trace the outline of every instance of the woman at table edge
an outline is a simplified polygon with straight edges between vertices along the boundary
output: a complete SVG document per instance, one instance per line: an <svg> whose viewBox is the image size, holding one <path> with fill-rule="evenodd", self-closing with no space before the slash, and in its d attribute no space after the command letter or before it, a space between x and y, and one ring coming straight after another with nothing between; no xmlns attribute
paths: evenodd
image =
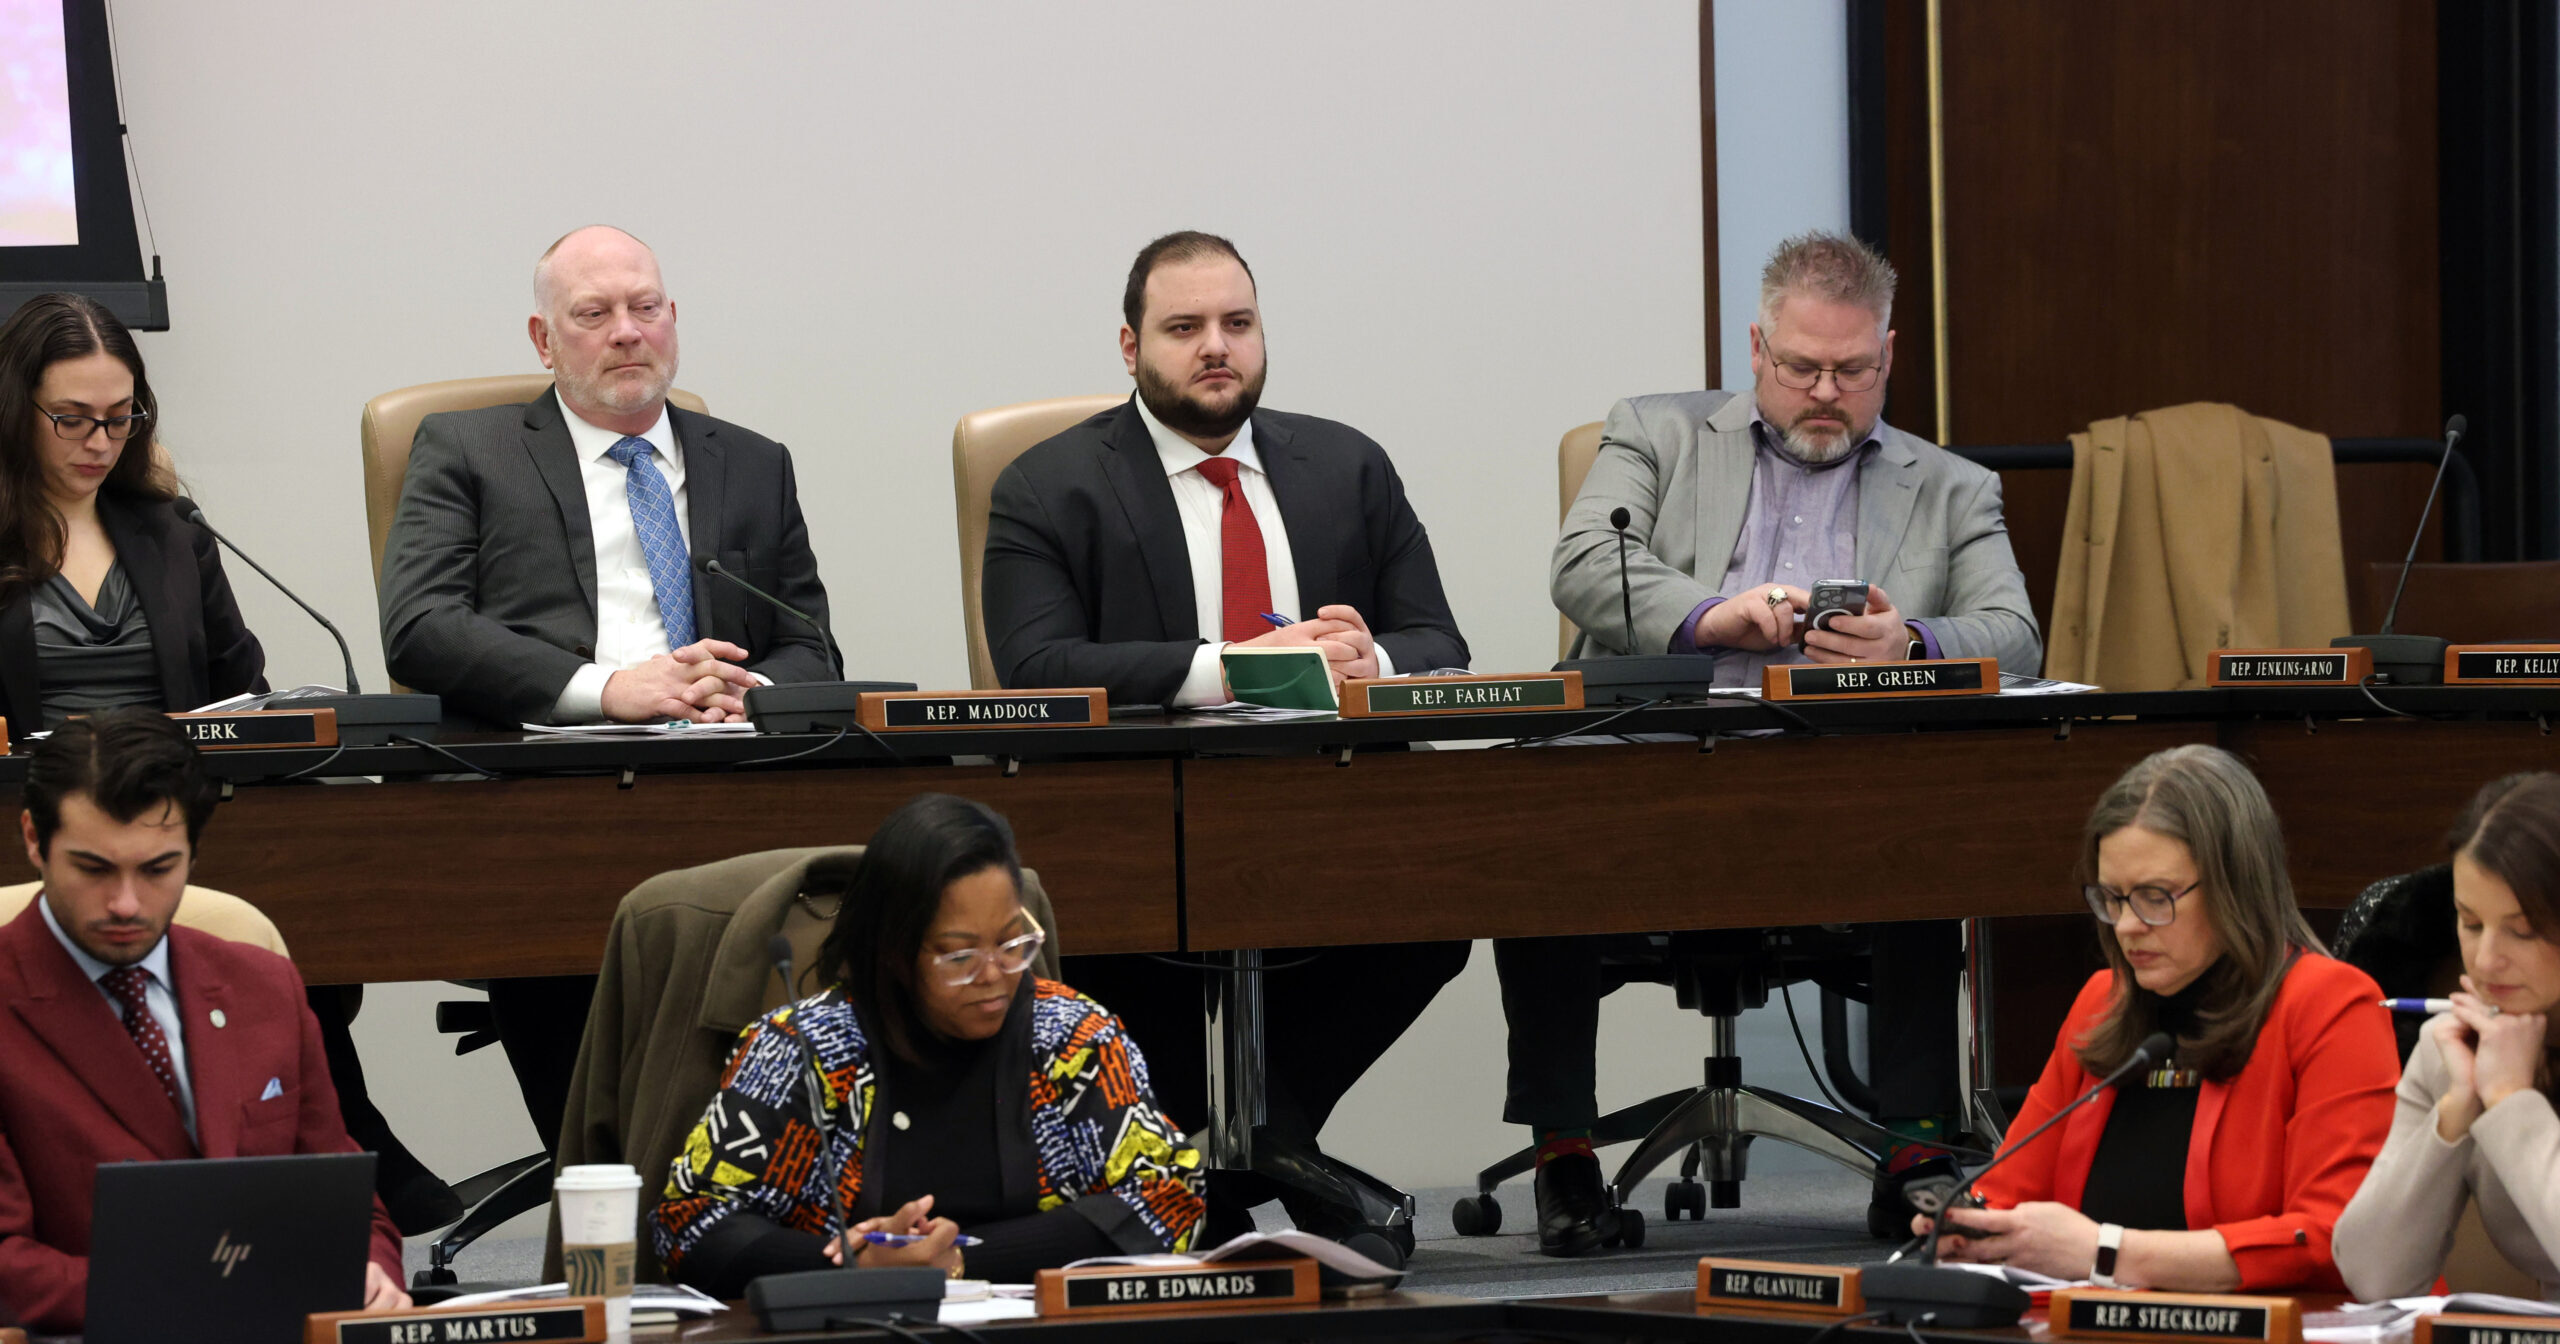
<svg viewBox="0 0 2560 1344"><path fill-rule="evenodd" d="M827 990L770 1013L744 1030L713 1100L674 1162L653 1220L653 1243L674 1280L735 1298L755 1276L836 1264L838 1221L825 1176L835 1172L860 1266L930 1264L959 1276L1028 1282L1034 1270L1089 1256L1189 1250L1204 1211L1200 1154L1156 1107L1142 1055L1110 1012L1064 985L1027 974L1044 935L1020 904L1020 866L1008 823L984 806L945 794L922 794L891 815L870 839L817 960ZM820 1104L811 1106L809 1049L822 1068ZM904 1246L864 1243L872 1232L917 1238Z"/></svg>
<svg viewBox="0 0 2560 1344"><path fill-rule="evenodd" d="M2546 1298L2560 1289L2552 1248L2560 1245L2560 1119L2551 1100L2553 1032L2560 1016L2560 773L2511 774L2482 788L2449 838L2463 991L2452 996L2453 1009L2428 1021L2400 1079L2391 1133L2365 1182L2336 1225L2336 1257L2347 1286L2361 1301L2424 1294L2443 1270L2464 1206L2477 1199L2483 1229L2502 1257L2540 1282Z"/></svg>
<svg viewBox="0 0 2560 1344"><path fill-rule="evenodd" d="M2078 994L2045 1070L2008 1132L2022 1137L2126 1061L2155 1029L2175 1037L2174 1055L2106 1091L1983 1177L1976 1189L1990 1207L1957 1211L1939 1250L1945 1259L2005 1263L2062 1278L2169 1291L2340 1290L2331 1231L2388 1132L2397 1047L2375 983L2364 972L2329 958L2294 901L2279 824L2264 790L2239 759L2215 747L2185 746L2157 753L2132 767L2096 802L2083 832L2080 870L2107 964Z"/></svg>

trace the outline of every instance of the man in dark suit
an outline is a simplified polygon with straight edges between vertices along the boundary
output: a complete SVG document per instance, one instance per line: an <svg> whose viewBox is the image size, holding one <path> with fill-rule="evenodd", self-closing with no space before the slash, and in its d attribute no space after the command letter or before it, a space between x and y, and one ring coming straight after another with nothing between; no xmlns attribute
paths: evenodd
<svg viewBox="0 0 2560 1344"><path fill-rule="evenodd" d="M1445 599L1428 538L1381 446L1342 423L1258 408L1267 365L1255 280L1231 242L1186 231L1157 239L1138 255L1125 288L1120 348L1137 390L1131 401L1028 450L993 486L981 592L990 650L1006 687L1104 686L1114 702L1193 706L1228 701L1219 659L1225 647L1303 645L1323 650L1336 680L1466 667L1469 655ZM1266 978L1268 1088L1272 1135L1309 1150L1335 1103L1465 965L1467 943L1274 950L1271 962L1313 962ZM1070 957L1066 979L1116 1011L1148 1052L1159 1099L1178 1122L1196 1130L1207 1118L1200 981L1143 957ZM1345 1210L1297 1187L1278 1192L1302 1227L1348 1233ZM1260 1189L1230 1182L1213 1187L1212 1239Z"/></svg>
<svg viewBox="0 0 2560 1344"><path fill-rule="evenodd" d="M596 226L566 234L537 263L529 336L555 387L528 404L429 416L420 425L382 563L382 637L392 677L502 724L742 718L741 695L760 683L824 680L835 676L821 635L699 569L707 558L824 623L828 605L808 542L788 451L752 430L667 405L678 362L676 313L650 249L620 229ZM538 1133L554 1147L594 978L585 976L495 981L489 991L494 1017Z"/></svg>
<svg viewBox="0 0 2560 1344"><path fill-rule="evenodd" d="M265 950L173 924L200 835L216 804L215 791L180 729L163 714L131 707L71 721L35 747L23 791L22 827L28 858L43 877L42 894L0 931L0 1157L0 1307L43 1333L78 1333L85 1317L94 1173L101 1163L350 1152L319 1031L292 963ZM402 1307L400 1235L376 1200L364 1306Z"/></svg>

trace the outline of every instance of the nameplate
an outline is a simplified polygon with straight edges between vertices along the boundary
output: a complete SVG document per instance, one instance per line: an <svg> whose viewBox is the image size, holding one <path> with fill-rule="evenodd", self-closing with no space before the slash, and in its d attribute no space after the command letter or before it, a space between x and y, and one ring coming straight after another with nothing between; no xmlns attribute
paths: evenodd
<svg viewBox="0 0 2560 1344"><path fill-rule="evenodd" d="M1763 667L1763 695L1771 699L1871 699L1905 697L1996 694L1999 688L1998 661L1988 657L1842 664L1787 664Z"/></svg>
<svg viewBox="0 0 2560 1344"><path fill-rule="evenodd" d="M2516 644L2508 645L2455 645L2446 649L2443 681L2454 684L2560 685L2560 644Z"/></svg>
<svg viewBox="0 0 2560 1344"><path fill-rule="evenodd" d="M2560 1344L2560 1318L2453 1313L2419 1317L2415 1324L2414 1344Z"/></svg>
<svg viewBox="0 0 2560 1344"><path fill-rule="evenodd" d="M1036 1296L1039 1314L1045 1317L1184 1312L1315 1303L1318 1298L1318 1271L1312 1258L1247 1263L1223 1262L1195 1267L1101 1266L1037 1271Z"/></svg>
<svg viewBox="0 0 2560 1344"><path fill-rule="evenodd" d="M0 1344L28 1344L28 1338L25 1332L21 1329L13 1327L0 1327Z"/></svg>
<svg viewBox="0 0 2560 1344"><path fill-rule="evenodd" d="M1343 684L1339 713L1342 718L1575 710L1585 707L1580 671L1531 674L1369 679L1350 679Z"/></svg>
<svg viewBox="0 0 2560 1344"><path fill-rule="evenodd" d="M457 1308L426 1307L397 1311L317 1313L308 1316L304 1344L480 1344L502 1340L514 1344L594 1344L605 1339L605 1302L599 1297L545 1299L539 1302Z"/></svg>
<svg viewBox="0 0 2560 1344"><path fill-rule="evenodd" d="M2055 1337L2179 1341L2259 1341L2263 1344L2302 1344L2300 1305L2291 1298L2061 1288L2051 1295L2048 1330Z"/></svg>
<svg viewBox="0 0 2560 1344"><path fill-rule="evenodd" d="M211 751L241 749L334 746L339 742L335 708L309 710L272 710L170 715L199 750Z"/></svg>
<svg viewBox="0 0 2560 1344"><path fill-rule="evenodd" d="M878 732L1097 726L1109 722L1107 692L1099 687L1051 690L997 691L867 692L859 697L857 721Z"/></svg>
<svg viewBox="0 0 2560 1344"><path fill-rule="evenodd" d="M1863 1307L1857 1268L1709 1257L1699 1260L1695 1302L1701 1306L1725 1305L1759 1309L1845 1315L1860 1312Z"/></svg>
<svg viewBox="0 0 2560 1344"><path fill-rule="evenodd" d="M2213 686L2290 685L2354 686L2362 682L2373 671L2370 648L2216 650L2209 684Z"/></svg>

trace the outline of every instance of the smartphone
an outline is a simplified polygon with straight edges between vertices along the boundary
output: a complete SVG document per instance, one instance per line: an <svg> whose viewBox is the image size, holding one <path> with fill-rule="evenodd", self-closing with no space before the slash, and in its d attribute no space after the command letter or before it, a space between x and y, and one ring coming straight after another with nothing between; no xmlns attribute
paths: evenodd
<svg viewBox="0 0 2560 1344"><path fill-rule="evenodd" d="M1807 610L1800 616L1796 644L1803 645L1805 634L1814 629L1833 630L1832 621L1841 616L1860 616L1867 613L1869 584L1863 581L1836 579L1824 579L1816 582L1810 590Z"/></svg>
<svg viewBox="0 0 2560 1344"><path fill-rule="evenodd" d="M1912 1181L1905 1186L1903 1191L1906 1201L1919 1212L1941 1222L1943 1233L1961 1236L1977 1235L1978 1230L1943 1216L1948 1207L1948 1199L1960 1182L1954 1176L1933 1176ZM1986 1207L1985 1201L1978 1195L1968 1191L1955 1203L1958 1209Z"/></svg>

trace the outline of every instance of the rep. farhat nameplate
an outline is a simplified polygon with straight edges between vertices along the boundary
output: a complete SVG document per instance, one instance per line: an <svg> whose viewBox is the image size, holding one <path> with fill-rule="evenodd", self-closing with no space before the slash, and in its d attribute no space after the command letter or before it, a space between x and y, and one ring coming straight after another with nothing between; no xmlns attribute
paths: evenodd
<svg viewBox="0 0 2560 1344"><path fill-rule="evenodd" d="M1997 659L1984 657L1838 664L1774 664L1763 667L1763 695L1771 699L1849 699L1996 694L2000 686Z"/></svg>
<svg viewBox="0 0 2560 1344"><path fill-rule="evenodd" d="M323 746L335 746L339 740L334 708L293 710L271 710L169 715L199 750L205 751Z"/></svg>
<svg viewBox="0 0 2560 1344"><path fill-rule="evenodd" d="M1695 1302L1700 1305L1725 1305L1760 1309L1848 1315L1862 1311L1863 1305L1857 1268L1709 1257L1699 1260Z"/></svg>
<svg viewBox="0 0 2560 1344"><path fill-rule="evenodd" d="M604 1300L599 1297L578 1297L459 1308L428 1307L391 1311L316 1313L307 1317L305 1344L479 1344L483 1341L508 1341L512 1344L590 1344L606 1339Z"/></svg>
<svg viewBox="0 0 2560 1344"><path fill-rule="evenodd" d="M866 692L859 697L857 718L863 725L880 732L1097 726L1108 722L1107 692L1099 687L1066 689L1007 691L922 691Z"/></svg>
<svg viewBox="0 0 2560 1344"><path fill-rule="evenodd" d="M1222 1262L1189 1267L1106 1265L1037 1271L1035 1298L1043 1317L1183 1312L1314 1303L1318 1295L1317 1265L1309 1258L1244 1263Z"/></svg>
<svg viewBox="0 0 2560 1344"><path fill-rule="evenodd" d="M2419 1317L2415 1323L2414 1344L2560 1344L2560 1318L2454 1313Z"/></svg>
<svg viewBox="0 0 2560 1344"><path fill-rule="evenodd" d="M2061 1288L2053 1293L2048 1313L2050 1333L2055 1337L2185 1341L2255 1341L2261 1344L2302 1344L2299 1303L2289 1298Z"/></svg>
<svg viewBox="0 0 2560 1344"><path fill-rule="evenodd" d="M2209 685L2220 687L2262 685L2311 685L2356 686L2373 673L2371 649L2353 648L2216 650Z"/></svg>
<svg viewBox="0 0 2560 1344"><path fill-rule="evenodd" d="M1339 713L1342 718L1516 712L1544 710L1576 710L1584 707L1582 675L1578 670L1512 675L1477 675L1434 677L1352 679L1343 683Z"/></svg>
<svg viewBox="0 0 2560 1344"><path fill-rule="evenodd" d="M2450 684L2560 685L2560 644L2512 644L2504 645L2455 645L2446 649L2443 681Z"/></svg>

